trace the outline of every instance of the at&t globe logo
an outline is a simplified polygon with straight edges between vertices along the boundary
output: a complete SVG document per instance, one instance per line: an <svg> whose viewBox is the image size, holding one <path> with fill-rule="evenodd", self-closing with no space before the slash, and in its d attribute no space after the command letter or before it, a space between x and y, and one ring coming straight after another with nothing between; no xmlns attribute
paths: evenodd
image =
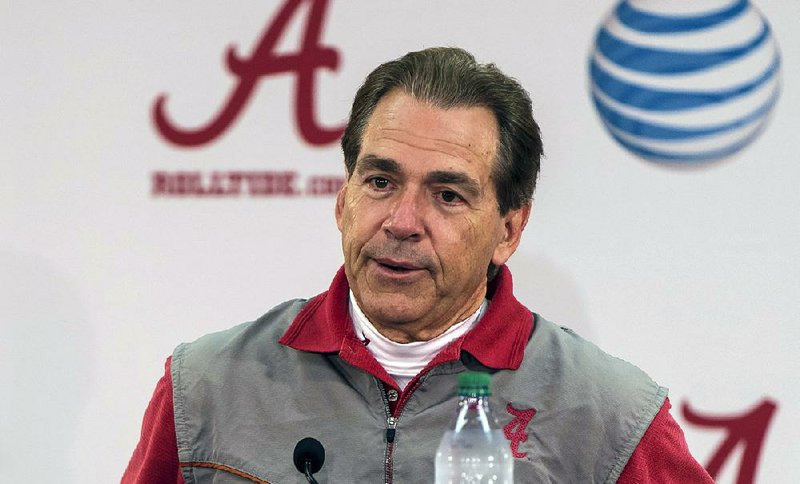
<svg viewBox="0 0 800 484"><path fill-rule="evenodd" d="M671 163L696 163L722 159L740 150L758 136L779 95L780 54L766 19L746 0L700 0L689 2L675 2L667 0L623 0L609 15L599 30L590 60L591 93L596 107L610 134L628 150L648 160Z"/></svg>

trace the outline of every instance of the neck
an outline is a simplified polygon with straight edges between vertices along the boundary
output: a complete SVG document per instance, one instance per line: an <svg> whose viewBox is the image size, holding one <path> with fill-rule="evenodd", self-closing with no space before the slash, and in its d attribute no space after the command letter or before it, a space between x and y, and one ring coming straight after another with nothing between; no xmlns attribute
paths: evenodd
<svg viewBox="0 0 800 484"><path fill-rule="evenodd" d="M352 293L349 295L349 311L356 336L362 341L367 349L394 380L402 390L412 378L424 369L437 354L453 341L466 335L478 322L488 306L488 301L484 301L478 310L462 321L458 322L436 338L426 341L403 343L390 340L381 333L377 329L366 317L359 307Z"/></svg>
<svg viewBox="0 0 800 484"><path fill-rule="evenodd" d="M432 322L418 321L388 322L373 319L369 314L363 313L365 318L370 322L381 335L394 342L399 343L407 343L429 341L443 334L455 325L467 319L478 311L485 299L486 298L480 298L451 317L444 321L430 321Z"/></svg>

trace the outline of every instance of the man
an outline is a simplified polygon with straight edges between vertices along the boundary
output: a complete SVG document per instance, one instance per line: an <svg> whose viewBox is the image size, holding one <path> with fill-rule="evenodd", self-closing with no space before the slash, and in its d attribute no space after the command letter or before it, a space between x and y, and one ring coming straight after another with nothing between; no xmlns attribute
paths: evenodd
<svg viewBox="0 0 800 484"><path fill-rule="evenodd" d="M146 413L140 440L122 482L286 482L303 480L291 461L294 444L308 435L322 441L328 457L317 478L325 482L431 482L436 445L456 410L456 375L468 369L493 373L493 405L514 454L516 482L712 482L688 451L683 434L668 412L667 392L634 366L610 357L571 332L531 313L513 297L511 275L505 264L517 247L528 219L543 146L526 91L492 65L478 65L469 53L455 48L438 48L412 53L376 68L358 91L342 142L348 180L336 199L336 221L341 232L345 263L327 291L310 300L293 300L280 305L258 320L177 347Z"/></svg>

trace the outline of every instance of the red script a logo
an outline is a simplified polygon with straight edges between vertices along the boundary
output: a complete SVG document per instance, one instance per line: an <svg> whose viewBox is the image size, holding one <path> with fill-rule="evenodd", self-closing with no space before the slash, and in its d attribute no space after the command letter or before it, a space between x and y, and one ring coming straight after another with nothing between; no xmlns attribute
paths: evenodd
<svg viewBox="0 0 800 484"><path fill-rule="evenodd" d="M523 458L527 456L528 452L519 452L519 444L528 441L527 427L536 412L534 408L526 409L515 409L510 402L506 408L509 413L515 417L503 429L506 439L510 441L510 447L514 458Z"/></svg>
<svg viewBox="0 0 800 484"><path fill-rule="evenodd" d="M770 422L777 407L776 403L771 400L765 399L758 405L741 415L725 416L716 416L704 415L697 412L685 401L682 406L682 413L688 422L699 427L725 429L726 436L712 456L706 468L712 478L716 478L725 462L730 459L735 448L743 448L743 453L736 482L738 484L750 484L754 482L759 459Z"/></svg>
<svg viewBox="0 0 800 484"><path fill-rule="evenodd" d="M153 108L153 116L157 129L164 138L177 145L189 147L202 145L212 141L224 132L237 117L249 99L260 78L278 74L292 72L296 73L295 116L299 131L304 140L313 145L324 145L337 141L343 132L343 127L327 128L319 126L314 115L315 71L321 67L336 71L339 65L339 53L335 48L319 45L323 21L329 0L287 0L265 32L250 59L244 59L236 54L234 46L228 48L226 57L228 69L239 80L220 112L205 126L195 129L176 128L165 113L166 95L162 94L157 99ZM306 24L300 51L296 53L279 55L273 51L293 15L304 1L310 1L312 5Z"/></svg>

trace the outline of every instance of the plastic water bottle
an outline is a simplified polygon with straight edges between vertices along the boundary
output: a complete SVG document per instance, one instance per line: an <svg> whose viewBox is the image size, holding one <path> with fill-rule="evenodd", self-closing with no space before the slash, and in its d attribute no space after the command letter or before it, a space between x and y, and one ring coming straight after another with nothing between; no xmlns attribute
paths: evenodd
<svg viewBox="0 0 800 484"><path fill-rule="evenodd" d="M466 372L459 375L458 384L458 413L452 428L444 434L437 451L435 463L435 484L513 484L513 458L510 453L509 445L490 410L489 402L491 377L485 373Z"/></svg>

